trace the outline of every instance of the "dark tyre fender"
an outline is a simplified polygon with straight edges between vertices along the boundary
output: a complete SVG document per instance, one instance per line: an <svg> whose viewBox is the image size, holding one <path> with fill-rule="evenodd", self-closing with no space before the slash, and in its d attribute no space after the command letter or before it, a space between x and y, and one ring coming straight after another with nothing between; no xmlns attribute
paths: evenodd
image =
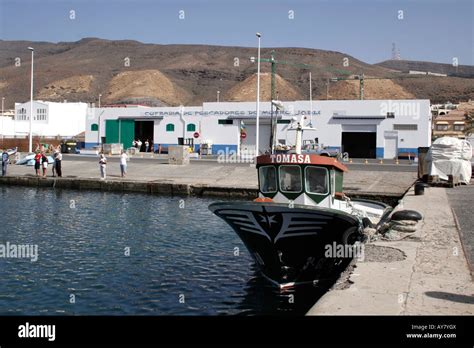
<svg viewBox="0 0 474 348"><path fill-rule="evenodd" d="M347 244L350 245L354 244L356 241L360 240L361 236L359 232L358 227L354 226L349 228L342 234L341 240L342 244L347 245Z"/></svg>
<svg viewBox="0 0 474 348"><path fill-rule="evenodd" d="M391 220L396 220L394 221L403 220L407 220L418 221L423 219L422 215L418 212L413 210L403 210L395 212L391 217Z"/></svg>

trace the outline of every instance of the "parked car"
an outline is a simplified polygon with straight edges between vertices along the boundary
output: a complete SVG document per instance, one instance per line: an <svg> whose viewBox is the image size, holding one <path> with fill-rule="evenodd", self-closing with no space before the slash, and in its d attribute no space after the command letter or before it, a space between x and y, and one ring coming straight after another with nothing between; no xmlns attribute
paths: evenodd
<svg viewBox="0 0 474 348"><path fill-rule="evenodd" d="M332 150L317 143L308 143L303 146L302 151L303 154L316 154L321 156L334 157L339 157L340 152L337 150Z"/></svg>
<svg viewBox="0 0 474 348"><path fill-rule="evenodd" d="M77 141L73 139L67 139L67 140L61 143L61 152L64 153L78 153L77 146Z"/></svg>

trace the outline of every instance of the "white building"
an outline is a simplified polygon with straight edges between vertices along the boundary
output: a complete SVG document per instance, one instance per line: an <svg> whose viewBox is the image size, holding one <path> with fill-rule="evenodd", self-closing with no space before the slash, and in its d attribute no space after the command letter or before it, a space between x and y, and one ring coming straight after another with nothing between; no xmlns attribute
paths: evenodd
<svg viewBox="0 0 474 348"><path fill-rule="evenodd" d="M32 131L33 136L48 137L53 137L58 136L66 138L76 136L85 130L87 112L90 110L87 103L61 103L42 101L33 101L33 108ZM15 114L14 118L7 117L1 118L2 134L7 137L12 136L25 136L29 134L30 124L29 120L30 116L30 102L24 103L15 103Z"/></svg>
<svg viewBox="0 0 474 348"><path fill-rule="evenodd" d="M306 125L311 122L316 131L306 131L302 138L314 140L332 149L348 152L350 157L369 158L393 158L402 153L416 153L419 146L431 146L431 116L429 100L345 100L343 101L313 101L311 106L309 101L284 102L284 111L278 112L276 140L280 143L290 145L294 143L294 132L288 132L292 117L306 116ZM255 149L256 109L255 102L222 102L220 103L205 103L201 106L185 107L182 112L180 107L118 107L91 109L90 116L86 122L86 149L102 143L123 143L125 148L131 147L133 139L150 140L156 150L159 144L165 147L182 143L189 144L198 149L200 143L212 143L214 154ZM261 102L259 150L264 151L270 147L270 102ZM241 133L245 133L245 138L241 137Z"/></svg>

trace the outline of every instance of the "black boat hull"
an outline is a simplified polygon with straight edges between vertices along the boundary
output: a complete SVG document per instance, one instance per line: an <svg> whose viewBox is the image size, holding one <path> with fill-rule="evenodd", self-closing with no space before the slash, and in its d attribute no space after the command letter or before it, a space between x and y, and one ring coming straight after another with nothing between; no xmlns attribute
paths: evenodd
<svg viewBox="0 0 474 348"><path fill-rule="evenodd" d="M297 205L291 207L287 204L251 202L220 202L209 205L209 209L218 216L227 222L238 235L252 255L264 276L280 287L309 282L325 277L340 260L333 257L328 257L326 252L329 245L348 243L349 236L359 235L361 223L357 217L334 209Z"/></svg>

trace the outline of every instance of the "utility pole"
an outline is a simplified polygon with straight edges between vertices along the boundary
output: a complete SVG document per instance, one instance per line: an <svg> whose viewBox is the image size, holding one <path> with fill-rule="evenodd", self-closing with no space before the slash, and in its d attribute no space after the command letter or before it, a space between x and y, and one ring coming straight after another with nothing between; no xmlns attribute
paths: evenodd
<svg viewBox="0 0 474 348"><path fill-rule="evenodd" d="M330 80L328 77L327 81L326 96L326 100L328 100L329 94L329 86Z"/></svg>
<svg viewBox="0 0 474 348"><path fill-rule="evenodd" d="M30 107L29 128L29 153L33 152L32 151L32 129L33 109L33 84L34 60L34 48L30 47L27 48L32 51L31 52L31 79L30 100Z"/></svg>
<svg viewBox="0 0 474 348"><path fill-rule="evenodd" d="M270 149L273 149L274 139L274 129L275 129L273 113L274 108L273 101L276 100L276 67L275 58L274 56L275 52L273 49L271 52L271 56L270 60L271 64L271 113L271 126L270 145Z"/></svg>

